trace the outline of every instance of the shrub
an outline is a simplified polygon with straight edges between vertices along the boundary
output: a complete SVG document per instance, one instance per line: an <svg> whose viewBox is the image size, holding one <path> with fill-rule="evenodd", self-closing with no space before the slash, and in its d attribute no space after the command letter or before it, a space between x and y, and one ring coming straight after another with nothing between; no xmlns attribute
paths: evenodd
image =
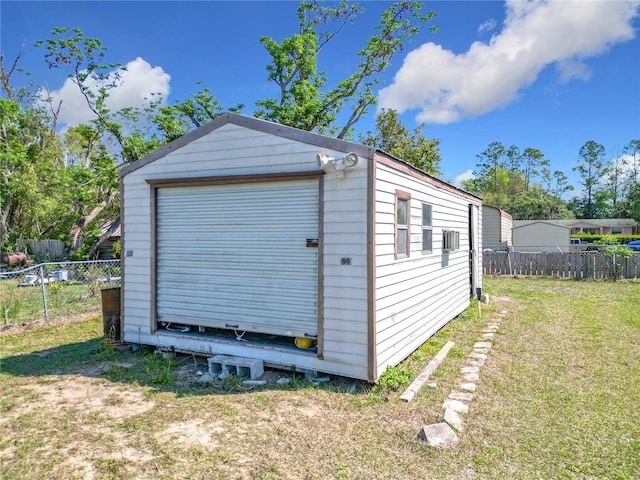
<svg viewBox="0 0 640 480"><path fill-rule="evenodd" d="M379 381L379 385L386 390L391 392L396 391L405 386L410 382L413 376L413 373L409 367L404 364L400 364L395 367L388 366L385 371L380 377Z"/></svg>
<svg viewBox="0 0 640 480"><path fill-rule="evenodd" d="M633 240L640 240L640 235L618 234L613 235L613 234L606 235L582 233L578 234L572 234L570 238L576 238L580 239L583 243L591 243L603 245L599 243L604 237L609 241L611 245L617 245L615 244L625 245Z"/></svg>

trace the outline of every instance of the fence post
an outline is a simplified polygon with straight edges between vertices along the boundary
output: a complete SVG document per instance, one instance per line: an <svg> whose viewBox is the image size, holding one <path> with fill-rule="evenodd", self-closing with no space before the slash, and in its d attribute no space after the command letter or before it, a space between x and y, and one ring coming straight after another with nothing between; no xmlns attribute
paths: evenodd
<svg viewBox="0 0 640 480"><path fill-rule="evenodd" d="M48 312L46 296L44 269L42 265L41 265L39 269L41 282L41 286L43 302L44 310L45 320L48 321Z"/></svg>

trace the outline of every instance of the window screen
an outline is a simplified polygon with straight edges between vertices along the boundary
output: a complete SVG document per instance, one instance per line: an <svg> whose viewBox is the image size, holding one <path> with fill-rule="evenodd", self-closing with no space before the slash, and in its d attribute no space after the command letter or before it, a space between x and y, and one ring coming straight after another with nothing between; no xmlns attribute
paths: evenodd
<svg viewBox="0 0 640 480"><path fill-rule="evenodd" d="M433 238L432 233L432 206L428 204L422 203L422 251L429 254L432 250L432 242Z"/></svg>
<svg viewBox="0 0 640 480"><path fill-rule="evenodd" d="M396 195L395 238L395 257L398 258L408 257L410 253L410 194L406 193L407 192L396 191Z"/></svg>
<svg viewBox="0 0 640 480"><path fill-rule="evenodd" d="M459 248L459 232L455 231L449 231L445 230L443 233L443 250L445 253L460 249Z"/></svg>

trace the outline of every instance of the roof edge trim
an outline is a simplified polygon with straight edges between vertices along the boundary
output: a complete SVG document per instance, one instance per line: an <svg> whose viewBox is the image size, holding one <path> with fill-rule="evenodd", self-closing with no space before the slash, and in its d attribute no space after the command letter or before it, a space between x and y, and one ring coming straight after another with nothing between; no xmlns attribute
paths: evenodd
<svg viewBox="0 0 640 480"><path fill-rule="evenodd" d="M168 143L144 157L123 166L120 172L121 178L179 149L213 131L218 129L227 124L231 124L289 139L294 140L324 148L344 152L354 152L360 156L372 159L375 152L374 148L351 142L346 140L338 139L265 120L233 113L226 112L208 123Z"/></svg>

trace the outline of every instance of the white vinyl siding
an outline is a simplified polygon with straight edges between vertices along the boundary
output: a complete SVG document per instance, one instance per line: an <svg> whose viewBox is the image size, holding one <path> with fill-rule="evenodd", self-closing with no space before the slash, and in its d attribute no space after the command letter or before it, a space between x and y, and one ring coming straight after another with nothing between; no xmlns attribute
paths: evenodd
<svg viewBox="0 0 640 480"><path fill-rule="evenodd" d="M396 365L469 305L471 288L469 265L469 202L481 206L480 200L474 201L447 190L406 175L385 164L378 163L377 170L375 215L376 309L376 342L378 375L382 374L388 365ZM409 257L396 259L394 255L394 223L395 193L398 189L411 194ZM459 233L459 249L450 253L445 268L442 254L422 255L423 239L423 202L431 205L433 241L433 252L442 252L443 230L454 230Z"/></svg>
<svg viewBox="0 0 640 480"><path fill-rule="evenodd" d="M344 180L335 179L335 171L328 169L322 181L321 204L317 206L323 213L325 221L316 235L324 241L316 254L323 253L322 284L317 290L324 293L318 304L323 327L321 334L324 340L322 359L306 350L286 350L249 345L244 342L224 343L208 336L186 335L178 336L154 330L156 321L152 316L154 258L152 254L152 219L154 215L151 194L153 188L146 181L162 179L294 173L317 170L316 154L320 152L336 157L344 156L347 151L336 151L300 141L228 123L146 165L127 174L122 178L124 211L123 251L131 251L131 256L124 258L124 287L123 333L126 341L200 352L205 355L224 354L252 357L278 364L364 379L368 378L368 356L367 224L367 159L363 157L356 167L346 170ZM190 248L186 248L182 259L186 265L194 264ZM351 258L351 265L343 267L340 263L343 257ZM189 232L183 232L183 240L187 245L192 237ZM240 257L248 252L237 249L235 253ZM256 239L255 249L259 249L260 240Z"/></svg>
<svg viewBox="0 0 640 480"><path fill-rule="evenodd" d="M502 243L508 246L512 246L512 224L513 222L511 218L501 215L500 232L500 239Z"/></svg>
<svg viewBox="0 0 640 480"><path fill-rule="evenodd" d="M225 114L217 120L123 170L122 183L123 220L123 321L124 341L205 355L225 354L261 359L273 365L376 381L388 365L396 365L469 305L470 291L469 250L469 205L481 206L480 199L416 172L408 166L369 148L246 117ZM183 333L156 329L157 319L264 332L300 335L318 332L318 350L299 350L291 343L268 342L268 333L259 341L240 342L208 331ZM361 160L339 180L333 167L319 172L316 158L319 152L339 159L354 150ZM397 191L407 193L406 256L397 259ZM460 232L460 249L442 256L442 232L447 229ZM431 254L423 254L425 230L423 203L432 206ZM318 248L306 248L308 239L318 238Z"/></svg>
<svg viewBox="0 0 640 480"><path fill-rule="evenodd" d="M307 246L307 241L318 240L318 180L308 180L235 185L159 188L157 194L157 315L159 322L178 323L296 337L315 337L317 333L317 299L318 285L317 248Z"/></svg>
<svg viewBox="0 0 640 480"><path fill-rule="evenodd" d="M512 227L513 221L510 216L505 212L496 207L485 205L482 208L483 244L485 248L497 249L501 247L511 246L512 242Z"/></svg>
<svg viewBox="0 0 640 480"><path fill-rule="evenodd" d="M570 244L570 227L556 225L543 221L537 221L520 226L513 227L513 247L524 252L567 251Z"/></svg>
<svg viewBox="0 0 640 480"><path fill-rule="evenodd" d="M483 206L482 214L483 238L483 244L485 248L496 249L500 246L502 239L500 210L497 208L489 206Z"/></svg>

